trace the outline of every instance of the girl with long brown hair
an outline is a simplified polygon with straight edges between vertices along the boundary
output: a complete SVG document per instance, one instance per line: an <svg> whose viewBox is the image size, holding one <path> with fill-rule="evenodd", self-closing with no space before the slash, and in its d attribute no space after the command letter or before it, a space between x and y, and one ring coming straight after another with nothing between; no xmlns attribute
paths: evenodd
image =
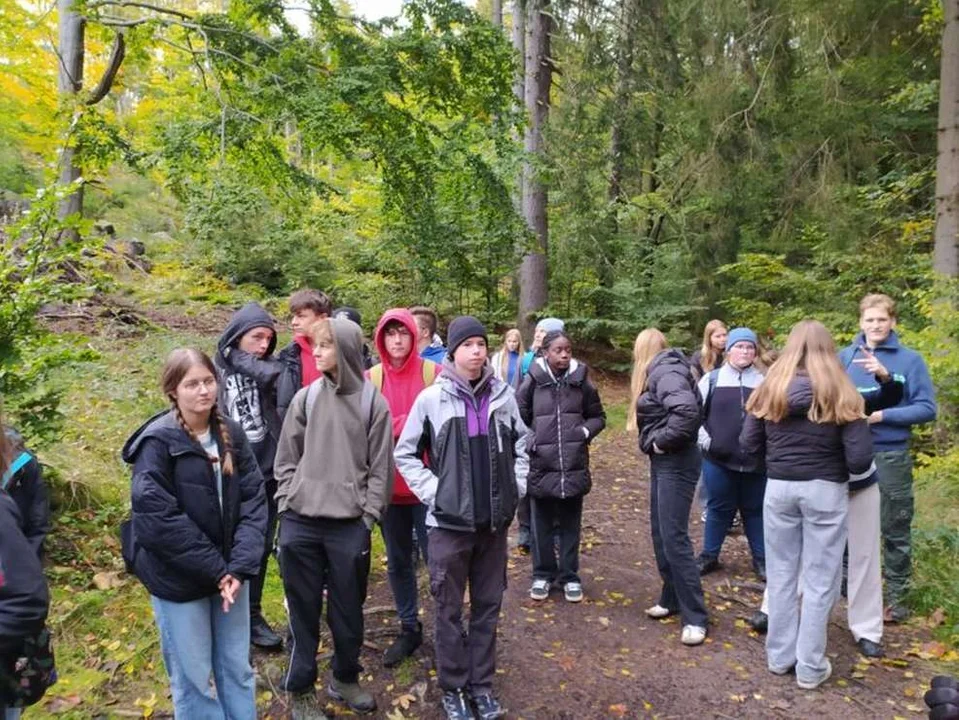
<svg viewBox="0 0 959 720"><path fill-rule="evenodd" d="M845 546L849 480L867 476L873 469L871 440L863 411L864 401L837 360L835 344L825 326L814 320L805 320L793 327L781 355L759 387L750 395L741 441L743 453L765 459L767 478L763 517L769 606L767 664L772 673L785 674L794 668L800 688L815 689L829 678L833 669L825 654L828 617L839 594L843 551Z"/></svg>
<svg viewBox="0 0 959 720"><path fill-rule="evenodd" d="M650 493L650 517L654 551L663 586L658 603L646 610L648 616L659 620L680 612L683 625L681 640L685 645L699 645L705 640L708 620L699 573L688 531L689 512L700 470L700 457L696 442L701 419L701 403L688 362L680 351L669 348L666 337L656 328L648 328L637 336L634 347L634 361L631 386L633 412L628 415L627 429L639 431L641 451L649 456L651 484Z"/></svg>
<svg viewBox="0 0 959 720"><path fill-rule="evenodd" d="M199 350L186 348L172 351L164 365L161 386L171 407L151 418L129 438L123 449L123 459L133 465L131 524L123 533L123 557L150 594L177 717L223 717L232 720L252 720L256 717L254 676L250 662L249 580L257 575L265 541L267 514L263 477L242 426L221 414L217 406L217 375L211 359Z"/></svg>

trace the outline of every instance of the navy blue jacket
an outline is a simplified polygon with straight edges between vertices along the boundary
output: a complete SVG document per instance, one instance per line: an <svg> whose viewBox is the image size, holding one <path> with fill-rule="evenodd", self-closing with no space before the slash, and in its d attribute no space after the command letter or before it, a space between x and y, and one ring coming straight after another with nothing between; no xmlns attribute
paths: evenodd
<svg viewBox="0 0 959 720"><path fill-rule="evenodd" d="M883 409L883 421L869 426L876 452L908 449L911 433L911 426L934 421L937 413L935 391L926 365L921 355L915 351L900 345L898 335L893 331L885 341L873 350L876 357L896 379L904 383L904 397L894 406ZM878 390L876 378L853 361L862 356L860 348L865 344L864 336L860 332L851 345L840 352L840 361L863 396Z"/></svg>
<svg viewBox="0 0 959 720"><path fill-rule="evenodd" d="M267 510L263 478L245 434L239 424L227 418L234 459L234 475L223 475L223 510L219 506L214 468L203 448L180 427L172 411L167 410L150 419L130 437L123 449L123 460L133 464L132 521L136 548L133 571L151 594L168 601L185 602L216 594L218 582L227 572L242 581L257 576L265 546ZM218 434L216 426L211 424L211 433Z"/></svg>
<svg viewBox="0 0 959 720"><path fill-rule="evenodd" d="M41 467L35 456L29 453L31 459L12 476L6 490L17 504L21 519L21 528L32 548L42 559L43 553L43 545L45 538L50 531L50 510L47 489L43 481ZM14 450L13 459L19 456L20 452L27 452L23 447L23 439L17 431L11 428L5 428L4 430Z"/></svg>
<svg viewBox="0 0 959 720"><path fill-rule="evenodd" d="M0 663L5 661L20 650L24 638L40 630L47 616L49 604L48 589L39 558L22 532L22 521L16 504L7 493L0 491Z"/></svg>

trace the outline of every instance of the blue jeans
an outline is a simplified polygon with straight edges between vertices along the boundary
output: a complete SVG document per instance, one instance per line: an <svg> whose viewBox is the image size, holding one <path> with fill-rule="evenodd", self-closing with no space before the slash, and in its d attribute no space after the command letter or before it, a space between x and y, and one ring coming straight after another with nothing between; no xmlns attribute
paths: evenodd
<svg viewBox="0 0 959 720"><path fill-rule="evenodd" d="M2 720L20 720L21 714L21 708L14 708L0 707L4 714Z"/></svg>
<svg viewBox="0 0 959 720"><path fill-rule="evenodd" d="M388 577L398 614L403 628L414 631L418 626L418 596L416 570L416 554L414 546L414 533L421 524L425 527L426 506L420 503L412 505L390 504L381 517L381 528L386 550L388 566ZM428 557L428 546L423 539L418 539L420 551L424 557Z"/></svg>
<svg viewBox="0 0 959 720"><path fill-rule="evenodd" d="M742 514L744 529L754 561L765 561L765 550L763 532L763 504L766 482L765 474L740 472L721 466L704 458L702 466L703 480L708 492L708 511L703 540L703 555L718 558L725 538L738 510Z"/></svg>
<svg viewBox="0 0 959 720"><path fill-rule="evenodd" d="M250 627L249 606L249 583L244 583L228 613L223 612L219 594L190 602L178 603L150 596L160 636L162 654L170 681L175 717L193 720L256 720L254 673L249 660Z"/></svg>

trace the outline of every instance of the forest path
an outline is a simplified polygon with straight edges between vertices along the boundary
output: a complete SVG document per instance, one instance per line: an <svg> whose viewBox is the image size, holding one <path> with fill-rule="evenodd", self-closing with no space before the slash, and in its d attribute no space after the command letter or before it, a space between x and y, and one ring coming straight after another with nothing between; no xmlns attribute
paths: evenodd
<svg viewBox="0 0 959 720"><path fill-rule="evenodd" d="M500 619L496 691L513 719L560 720L614 718L762 718L775 717L872 718L916 717L925 713L922 696L935 670L922 659L941 654L922 620L886 628L885 646L889 656L876 663L860 657L845 624L845 604L836 609L829 630L828 652L834 667L833 677L817 692L798 689L794 676L777 677L766 670L764 640L744 622L761 602L762 587L752 572L748 547L742 533L731 534L723 548L723 569L703 578L711 624L706 644L692 649L681 645L678 619L650 621L643 611L657 601L660 589L649 529L648 463L638 456L635 438L615 429L598 437L591 455L595 486L585 501L581 566L586 598L580 605L567 603L556 589L546 602L529 599L531 560L515 550L515 525L512 531L507 590ZM394 671L384 669L377 650L364 651L365 683L375 692L380 706L376 717L441 719L429 638L415 656ZM369 616L368 634L380 649L387 647L395 622L391 613L377 611ZM380 608L393 604L384 572L372 581L367 607ZM603 383L602 394L607 406L625 401L627 388L621 383ZM421 589L425 638L432 637L432 604L421 573ZM690 528L699 548L702 528L697 506L691 514ZM275 717L290 717L285 700L276 697L269 712ZM330 715L344 712L342 707L327 702L322 686L317 701Z"/></svg>

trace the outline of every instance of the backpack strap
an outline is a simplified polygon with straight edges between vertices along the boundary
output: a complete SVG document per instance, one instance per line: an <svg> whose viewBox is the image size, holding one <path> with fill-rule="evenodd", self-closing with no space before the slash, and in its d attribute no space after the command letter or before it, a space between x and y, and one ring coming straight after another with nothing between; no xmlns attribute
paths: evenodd
<svg viewBox="0 0 959 720"><path fill-rule="evenodd" d="M0 479L0 489L5 490L7 489L14 475L29 463L32 457L28 451L22 451L13 461L10 466Z"/></svg>
<svg viewBox="0 0 959 720"><path fill-rule="evenodd" d="M370 368L370 375L369 379L376 389L382 391L384 379L384 372L382 363L379 363Z"/></svg>
<svg viewBox="0 0 959 720"><path fill-rule="evenodd" d="M317 398L320 388L320 379L313 381L308 387L305 403L305 424L307 423L311 414Z"/></svg>
<svg viewBox="0 0 959 720"><path fill-rule="evenodd" d="M361 398L361 405L366 421L367 436L372 429L375 398L378 391L373 382L369 381L365 381L363 387Z"/></svg>
<svg viewBox="0 0 959 720"><path fill-rule="evenodd" d="M425 360L422 364L422 376L424 388L433 384L437 374L437 365L434 361Z"/></svg>
<svg viewBox="0 0 959 720"><path fill-rule="evenodd" d="M703 421L708 417L710 408L712 395L718 381L719 372L720 368L716 368L708 373L708 385L707 394L704 399L703 410Z"/></svg>

